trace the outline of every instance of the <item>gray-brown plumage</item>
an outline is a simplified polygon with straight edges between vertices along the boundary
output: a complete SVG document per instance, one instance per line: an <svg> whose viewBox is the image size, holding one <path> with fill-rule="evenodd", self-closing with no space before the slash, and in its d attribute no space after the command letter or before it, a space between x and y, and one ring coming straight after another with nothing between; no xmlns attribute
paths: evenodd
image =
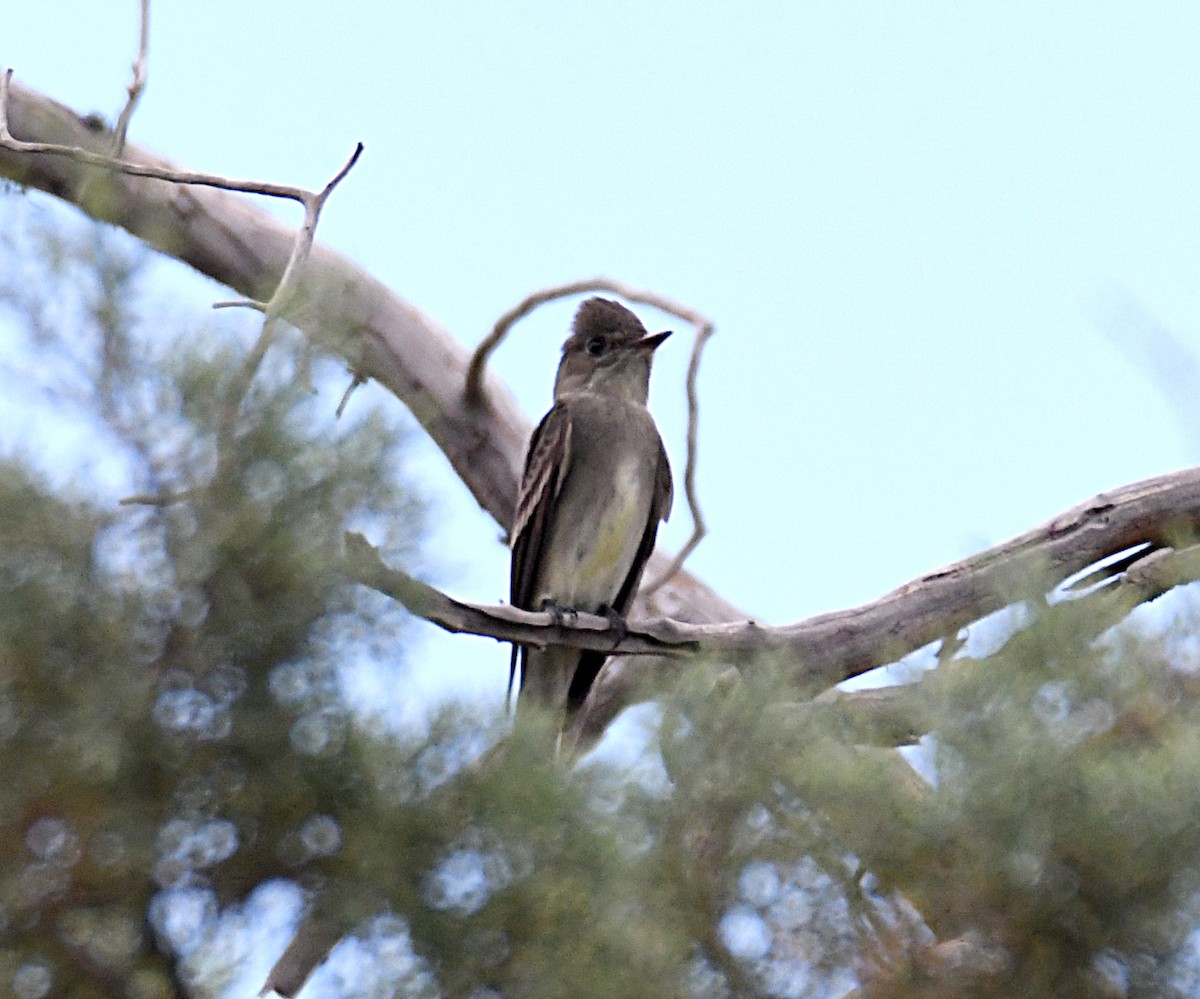
<svg viewBox="0 0 1200 999"><path fill-rule="evenodd" d="M669 515L673 485L666 453L646 405L652 354L670 333L649 336L637 316L616 302L593 297L580 306L565 344L555 384L555 403L532 435L512 529L511 604L527 610L553 608L623 616L630 605L655 542L658 526ZM564 648L530 649L514 647L512 669L520 668L520 695L570 717L583 703L606 658L604 654Z"/></svg>

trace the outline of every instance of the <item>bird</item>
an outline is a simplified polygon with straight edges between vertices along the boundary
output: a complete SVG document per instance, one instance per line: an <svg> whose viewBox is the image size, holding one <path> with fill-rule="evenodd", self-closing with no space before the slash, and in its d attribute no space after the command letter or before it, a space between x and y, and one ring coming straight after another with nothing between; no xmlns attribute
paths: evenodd
<svg viewBox="0 0 1200 999"><path fill-rule="evenodd" d="M671 469L665 447L647 405L652 357L672 331L650 334L634 313L616 301L595 297L580 304L563 347L554 387L554 402L533 433L528 448L511 532L510 604L524 610L552 610L558 618L571 611L605 615L622 624L655 544L659 524L669 517L673 492ZM519 666L518 717L524 704L535 702L559 716L559 739L584 703L606 659L606 653L561 647L531 648L514 644L510 664L509 693Z"/></svg>

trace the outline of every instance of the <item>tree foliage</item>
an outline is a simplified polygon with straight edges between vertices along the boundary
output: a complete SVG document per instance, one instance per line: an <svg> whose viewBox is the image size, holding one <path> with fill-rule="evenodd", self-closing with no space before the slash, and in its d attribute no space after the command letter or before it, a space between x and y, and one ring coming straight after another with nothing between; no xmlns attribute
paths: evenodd
<svg viewBox="0 0 1200 999"><path fill-rule="evenodd" d="M217 442L239 346L207 325L165 333L161 321L136 321L145 254L107 230L59 223L22 225L29 211L10 203L3 301L25 338L10 357L9 382L52 437L83 425L91 441L85 456L94 476L116 477L127 492L163 498L163 502L119 508L87 497L83 482L50 482L19 457L7 458L0 474L4 715L3 906L11 963L50 971L54 983L93 981L96 995L143 974L148 996L165 990L153 941L143 929L153 901L195 886L228 905L270 877L301 878L324 859L358 779L340 663L349 642L395 651L402 618L379 597L345 583L336 568L341 532L348 523L368 522L398 557L415 555L422 513L400 471L402 432L378 410L339 429L303 385L301 350L277 350L236 411L237 438L222 454ZM152 920L151 937L171 934Z"/></svg>

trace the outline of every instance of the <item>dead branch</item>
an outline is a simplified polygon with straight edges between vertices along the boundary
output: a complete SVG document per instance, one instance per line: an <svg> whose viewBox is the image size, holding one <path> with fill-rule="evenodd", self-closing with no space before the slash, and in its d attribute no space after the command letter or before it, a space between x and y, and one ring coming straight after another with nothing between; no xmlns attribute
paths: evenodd
<svg viewBox="0 0 1200 999"><path fill-rule="evenodd" d="M10 67L0 78L0 146L11 152L32 155L62 157L79 164L111 170L137 177L167 181L176 184L204 186L225 190L293 200L302 200L296 188L286 185L255 181L244 181L218 175L181 170L163 165L155 165L133 157L122 159L88 149L85 144L77 144L19 140L11 132L12 97L22 92L11 84L13 72ZM79 118L80 127L87 128L84 119Z"/></svg>
<svg viewBox="0 0 1200 999"><path fill-rule="evenodd" d="M287 263L274 293L268 301L262 302L252 299L214 303L214 308L245 307L264 313L268 320L282 315L292 296L297 294L301 276L312 249L320 213L333 190L356 164L364 149L363 143L359 142L348 160L320 192L313 192L300 188L292 188L292 196L305 207L305 218L298 232ZM264 335L268 324L264 322Z"/></svg>
<svg viewBox="0 0 1200 999"><path fill-rule="evenodd" d="M1106 601L1111 624L1133 607L1190 578L1197 558L1186 550L1200 533L1200 469L1193 468L1127 485L1099 495L1002 544L925 575L868 604L818 616L777 629L761 628L764 650L784 651L795 667L798 690L808 695L900 658L1019 600L1041 600L1063 581L1103 559L1143 544L1150 547L1126 574L1123 588L1094 595ZM576 720L576 728L585 736L598 735L626 704L641 676L659 662L647 656L610 662ZM1180 548L1178 561L1153 554L1165 548Z"/></svg>
<svg viewBox="0 0 1200 999"><path fill-rule="evenodd" d="M629 622L625 630L614 626L607 617L579 612L557 622L550 612L530 612L502 604L488 605L459 601L383 562L377 550L359 533L349 532L344 536L345 554L342 568L347 577L393 598L414 614L452 633L471 634L540 647L551 645L568 646L626 655L651 655L682 656L701 652L701 640L723 633L722 626L701 626L661 619L643 622Z"/></svg>
<svg viewBox="0 0 1200 999"><path fill-rule="evenodd" d="M129 125L146 85L148 76L149 16L149 0L140 0L140 25L138 54L132 66L133 77L127 89L127 101L119 116L114 130L111 155L119 159L123 153Z"/></svg>
<svg viewBox="0 0 1200 999"><path fill-rule="evenodd" d="M580 614L574 621L555 623L551 615L460 602L383 565L376 552L360 536L348 536L346 569L349 576L398 599L411 611L449 630L538 645L564 645L640 657L641 668L663 669L669 659L700 656L741 665L765 654L786 663L797 692L808 697L847 679L897 659L1019 600L1042 600L1064 581L1102 559L1140 544L1149 546L1116 580L1090 594L1052 604L1047 612L1078 616L1081 634L1094 636L1119 621L1136 606L1200 575L1200 546L1185 546L1185 540L1200 535L1200 469L1191 469L1122 487L1095 497L1008 542L924 576L871 603L776 628L745 620L700 625L661 618L629 620L625 629L613 628L606 618ZM848 712L847 725L888 734L863 739L899 744L922 734L922 711L911 691L896 687L897 693L842 694L836 710ZM634 681L628 659L622 669L605 671L575 730L585 740L599 734L619 709L630 703Z"/></svg>
<svg viewBox="0 0 1200 999"><path fill-rule="evenodd" d="M245 306L265 314L260 336L231 383L222 411L218 433L218 455L227 455L234 438L237 414L278 328L278 320L297 293L313 244L320 213L331 193L357 162L364 149L361 141L346 163L320 192L270 183L234 181L228 178L147 165L120 157L125 147L125 132L145 83L148 40L148 0L143 0L141 42L127 101L109 155L88 150L83 143L26 142L16 139L9 130L9 109L13 70L9 68L0 79L0 146L17 153L60 156L76 162L134 176L152 178L176 184L208 186L294 200L304 205L305 217L292 242L287 262L270 298L266 302L253 299L216 303L216 307ZM97 179L94 174L83 181L82 196L86 196Z"/></svg>
<svg viewBox="0 0 1200 999"><path fill-rule="evenodd" d="M482 378L487 360L515 323L548 302L588 292L603 291L618 295L628 301L649 305L692 324L695 333L685 385L688 410L684 489L693 525L691 536L670 562L640 589L642 598L646 599L676 574L707 532L695 485L697 454L699 400L696 386L700 361L704 346L715 330L713 321L695 309L672 300L654 291L637 289L621 281L599 277L545 288L530 295L500 317L489 334L477 347L468 366L463 395L471 405L478 405L482 397Z"/></svg>

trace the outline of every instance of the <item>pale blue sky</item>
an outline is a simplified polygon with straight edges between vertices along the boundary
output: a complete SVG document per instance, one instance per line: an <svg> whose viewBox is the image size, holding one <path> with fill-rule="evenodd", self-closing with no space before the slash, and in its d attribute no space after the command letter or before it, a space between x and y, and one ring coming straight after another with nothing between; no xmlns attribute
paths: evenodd
<svg viewBox="0 0 1200 999"><path fill-rule="evenodd" d="M362 139L367 153L327 206L318 234L472 344L506 308L537 287L601 273L692 303L718 323L703 367L700 489L711 531L689 566L747 613L778 623L868 600L914 576L1023 530L1098 491L1194 462L1161 393L1102 330L1116 295L1128 294L1194 347L1200 327L1200 6L1182 3L524 3L352 4L207 1L153 9L150 84L130 137L192 168L319 187ZM117 112L136 43L136 3L48 2L3 24L0 58L25 83L83 111ZM434 457L421 464L452 512L437 535L449 589L480 600L505 596L508 561L497 532ZM574 306L560 303L521 325L495 361L534 421L547 406L557 350ZM686 340L677 336L661 353L651 402L682 470ZM449 639L431 644L449 676L470 660L502 692L507 657L493 642ZM665 541L688 534L680 507ZM181 291L201 304L219 295L201 288Z"/></svg>

